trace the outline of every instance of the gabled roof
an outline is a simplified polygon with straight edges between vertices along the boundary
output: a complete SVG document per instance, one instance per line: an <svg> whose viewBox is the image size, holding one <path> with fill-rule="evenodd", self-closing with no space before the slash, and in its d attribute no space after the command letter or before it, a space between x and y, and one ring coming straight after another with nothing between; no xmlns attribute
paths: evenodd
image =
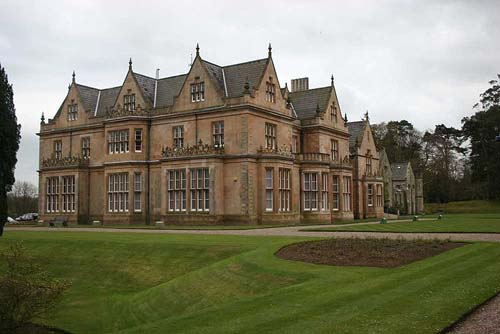
<svg viewBox="0 0 500 334"><path fill-rule="evenodd" d="M99 92L100 91L96 88L90 87L78 84L75 84L79 92L85 111L90 111L94 112L97 103L97 99Z"/></svg>
<svg viewBox="0 0 500 334"><path fill-rule="evenodd" d="M395 180L406 180L407 172L410 167L410 163L408 162L404 162L402 163L392 163L391 165L392 175L392 179Z"/></svg>
<svg viewBox="0 0 500 334"><path fill-rule="evenodd" d="M155 91L155 79L138 73L132 72L141 90L144 97L149 100L150 103L153 104Z"/></svg>
<svg viewBox="0 0 500 334"><path fill-rule="evenodd" d="M349 141L349 147L351 151L355 149L356 143L357 140L360 144L363 138L364 132L364 130L366 125L366 121L355 121L353 122L348 122L347 125L348 130L350 134Z"/></svg>
<svg viewBox="0 0 500 334"><path fill-rule="evenodd" d="M237 97L243 95L245 83L248 81L250 88L257 88L267 66L268 58L237 64L226 66L223 67L226 81L228 97Z"/></svg>
<svg viewBox="0 0 500 334"><path fill-rule="evenodd" d="M214 82L219 90L225 94L224 82L223 69L221 66L214 64L204 60L200 60L205 67L207 71L214 81Z"/></svg>
<svg viewBox="0 0 500 334"><path fill-rule="evenodd" d="M178 95L181 89L187 75L185 74L181 75L159 79L157 85L157 94L156 107L162 107L169 106L173 105L174 97Z"/></svg>
<svg viewBox="0 0 500 334"><path fill-rule="evenodd" d="M316 112L319 106L319 111L325 111L332 92L331 86L306 90L302 91L290 92L289 96L299 119L306 119L313 118L316 116Z"/></svg>
<svg viewBox="0 0 500 334"><path fill-rule="evenodd" d="M121 89L121 85L117 87L109 88L101 90L100 93L99 100L96 114L94 115L98 117L102 117L106 116L106 110L111 110L113 107Z"/></svg>

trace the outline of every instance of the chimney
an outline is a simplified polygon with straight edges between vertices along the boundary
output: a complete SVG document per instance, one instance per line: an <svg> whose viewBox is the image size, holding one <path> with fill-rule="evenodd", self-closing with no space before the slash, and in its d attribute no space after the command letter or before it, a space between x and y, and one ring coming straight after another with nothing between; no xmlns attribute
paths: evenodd
<svg viewBox="0 0 500 334"><path fill-rule="evenodd" d="M160 70L158 67L156 70L156 79L159 79Z"/></svg>
<svg viewBox="0 0 500 334"><path fill-rule="evenodd" d="M305 78L293 79L291 81L291 92L294 92L308 90L309 88L308 81L308 77L303 77Z"/></svg>

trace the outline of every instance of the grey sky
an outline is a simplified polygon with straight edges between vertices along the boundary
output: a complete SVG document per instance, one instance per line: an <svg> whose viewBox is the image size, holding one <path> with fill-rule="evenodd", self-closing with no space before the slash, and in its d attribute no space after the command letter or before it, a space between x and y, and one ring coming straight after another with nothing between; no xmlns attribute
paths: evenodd
<svg viewBox="0 0 500 334"><path fill-rule="evenodd" d="M459 127L461 118L473 113L471 107L500 70L500 27L498 20L500 1L349 1L182 1L40 1L2 0L0 4L0 62L6 69L14 89L18 119L22 126L22 139L16 178L37 183L38 131L41 112L52 118L63 99L74 68L79 83L101 88L116 86L122 83L128 67L128 58L132 56L135 71L153 77L156 68L160 68L162 77L186 72L196 43L200 43L202 58L223 65L267 57L267 42L272 42L274 60L282 87L293 78L308 76L312 88L328 85L333 74L342 109L352 121L358 119L369 109L372 122L407 119L422 131L440 123Z"/></svg>

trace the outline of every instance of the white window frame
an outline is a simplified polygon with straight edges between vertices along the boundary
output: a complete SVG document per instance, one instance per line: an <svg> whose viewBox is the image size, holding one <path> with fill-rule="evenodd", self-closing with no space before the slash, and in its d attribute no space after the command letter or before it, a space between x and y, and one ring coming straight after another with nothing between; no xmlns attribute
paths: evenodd
<svg viewBox="0 0 500 334"><path fill-rule="evenodd" d="M134 151L140 153L138 152L142 152L143 134L143 133L142 129L135 129L134 132Z"/></svg>
<svg viewBox="0 0 500 334"><path fill-rule="evenodd" d="M178 126L173 126L172 130L173 138L173 144L174 148L183 148L184 146L184 126L182 125L176 125Z"/></svg>
<svg viewBox="0 0 500 334"><path fill-rule="evenodd" d="M291 185L290 187L291 169L281 168L279 170L279 212L291 212L291 203L290 199L291 195Z"/></svg>
<svg viewBox="0 0 500 334"><path fill-rule="evenodd" d="M340 176L336 175L333 175L332 183L333 199L333 205L332 210L335 211L339 211L340 209Z"/></svg>
<svg viewBox="0 0 500 334"><path fill-rule="evenodd" d="M303 172L303 205L304 211L318 211L318 174L320 173L314 172Z"/></svg>
<svg viewBox="0 0 500 334"><path fill-rule="evenodd" d="M217 121L212 123L212 132L213 146L216 148L223 148L224 146L224 121Z"/></svg>
<svg viewBox="0 0 500 334"><path fill-rule="evenodd" d="M210 212L210 198L209 200L210 192L210 172L209 168L191 168L190 171L190 211L197 212Z"/></svg>
<svg viewBox="0 0 500 334"><path fill-rule="evenodd" d="M169 212L185 212L187 204L187 190L186 169L172 169L167 171L168 178L167 183L168 201L167 206Z"/></svg>
<svg viewBox="0 0 500 334"><path fill-rule="evenodd" d="M274 208L274 198L273 200L274 194L274 168L266 168L265 171L265 211L268 212L272 212Z"/></svg>
<svg viewBox="0 0 500 334"><path fill-rule="evenodd" d="M321 195L321 211L325 211L329 210L329 203L328 198L329 200L328 191L328 173L321 173L322 188Z"/></svg>

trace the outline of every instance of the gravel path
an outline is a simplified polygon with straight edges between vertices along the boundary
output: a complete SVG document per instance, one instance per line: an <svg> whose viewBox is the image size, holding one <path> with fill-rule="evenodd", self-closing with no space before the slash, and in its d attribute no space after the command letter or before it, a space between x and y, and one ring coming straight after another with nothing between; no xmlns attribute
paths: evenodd
<svg viewBox="0 0 500 334"><path fill-rule="evenodd" d="M453 334L500 334L500 295L498 295L491 300L477 309L463 320L457 324L457 326L448 333Z"/></svg>
<svg viewBox="0 0 500 334"><path fill-rule="evenodd" d="M435 239L459 241L475 241L500 242L500 234L476 233L413 233L373 232L337 232L317 231L313 232L299 231L302 229L309 229L339 226L337 225L318 225L314 226L297 226L242 230L175 230L139 229L109 228L70 228L36 227L6 227L6 231L20 230L27 231L39 231L56 232L60 231L69 232L87 232L122 233L169 234L187 234L210 235L237 235L260 236L289 236L312 237L342 237L347 238L351 237L368 238L388 238L395 239L397 238L410 239L420 238L425 239ZM371 223L361 223L365 225Z"/></svg>

